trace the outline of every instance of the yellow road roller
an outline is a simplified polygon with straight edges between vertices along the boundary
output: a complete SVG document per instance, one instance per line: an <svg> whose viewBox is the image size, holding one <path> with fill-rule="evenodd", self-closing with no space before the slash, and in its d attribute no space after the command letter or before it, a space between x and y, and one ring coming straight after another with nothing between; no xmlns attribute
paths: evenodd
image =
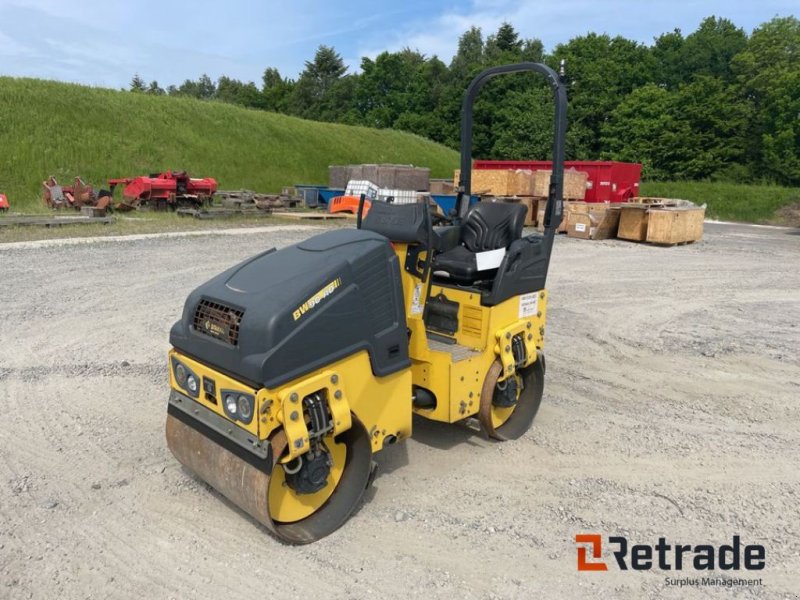
<svg viewBox="0 0 800 600"><path fill-rule="evenodd" d="M542 63L521 63L487 69L472 81L465 94L462 111L461 176L455 209L434 227L432 211L425 203L405 204L374 202L366 217L359 214L355 228L332 230L280 250L270 249L227 270L193 291L170 335L169 371L170 387L165 437L172 453L184 465L285 542L299 544L316 541L341 527L360 501L374 474L373 454L412 435L412 415L448 423L477 419L488 437L500 440L516 439L529 429L542 399L545 370L543 350L547 299L545 284L555 231L562 217L563 166L567 100L563 77ZM471 202L472 110L478 90L495 75L530 71L545 76L555 98L553 165L543 234L522 236L527 207L513 203Z"/></svg>

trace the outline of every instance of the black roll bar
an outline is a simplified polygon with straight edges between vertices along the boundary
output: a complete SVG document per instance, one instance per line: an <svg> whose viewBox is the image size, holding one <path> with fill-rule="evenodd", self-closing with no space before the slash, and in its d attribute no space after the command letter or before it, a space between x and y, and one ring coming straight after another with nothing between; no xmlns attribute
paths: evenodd
<svg viewBox="0 0 800 600"><path fill-rule="evenodd" d="M563 179L566 129L567 123L567 100L566 85L563 77L546 65L530 62L512 64L489 68L480 73L472 80L465 93L462 106L460 176L456 206L456 222L460 223L468 211L471 192L473 125L473 105L478 93L487 81L499 75L523 72L534 72L543 75L547 80L553 92L555 107L553 151L553 163L545 215L545 236L551 244L556 229L561 221L563 209Z"/></svg>

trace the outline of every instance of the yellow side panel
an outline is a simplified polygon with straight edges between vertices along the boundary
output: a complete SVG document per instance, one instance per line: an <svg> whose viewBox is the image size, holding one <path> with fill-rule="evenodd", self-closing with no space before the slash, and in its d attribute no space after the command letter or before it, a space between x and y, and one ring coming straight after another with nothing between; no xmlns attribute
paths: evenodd
<svg viewBox="0 0 800 600"><path fill-rule="evenodd" d="M493 362L499 358L505 367L501 380L514 370L510 340L520 334L526 346L527 364L534 362L543 344L547 297L545 290L511 298L496 306L488 307L480 305L480 294L466 290L434 285L431 290L431 297L443 293L448 299L459 303L458 319L459 329L452 336L458 344L477 352L471 356L454 362L450 353L429 349L423 324L421 330L412 329L413 367L414 384L430 389L437 398L437 407L432 410L414 409L418 414L434 420L454 422L478 413L480 393L486 373ZM425 340L414 346L414 335Z"/></svg>
<svg viewBox="0 0 800 600"><path fill-rule="evenodd" d="M259 432L260 439L264 439L283 422L290 444L290 452L303 453L306 449L301 429L296 433L290 432L291 425L287 426L295 405L299 406L303 396L324 389L335 420L338 412L340 429L345 405L363 423L371 437L373 453L382 449L385 437L392 435L399 440L410 437L412 426L412 375L410 368L384 377L374 377L367 351L361 351L351 356L327 366L312 375L305 376L274 390L261 390L259 409L260 420L262 427ZM298 402L291 401L295 394ZM297 450L292 448L297 443Z"/></svg>
<svg viewBox="0 0 800 600"><path fill-rule="evenodd" d="M448 422L454 422L476 414L479 410L480 394L486 373L494 358L485 353L476 355L472 358L459 361L453 364L451 368L451 391L449 407Z"/></svg>

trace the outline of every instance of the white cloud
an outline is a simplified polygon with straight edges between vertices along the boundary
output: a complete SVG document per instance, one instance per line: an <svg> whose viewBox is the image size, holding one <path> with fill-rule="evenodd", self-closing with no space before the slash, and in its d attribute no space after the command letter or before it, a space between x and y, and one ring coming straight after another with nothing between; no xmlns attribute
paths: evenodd
<svg viewBox="0 0 800 600"><path fill-rule="evenodd" d="M381 39L372 38L361 44L360 53L371 58L385 50L396 51L408 46L429 56L434 54L447 63L457 50L458 38L472 26L481 27L484 37L495 32L503 21L510 22L523 38L537 38L543 41L547 50L552 50L555 45L591 31L619 35L648 44L658 35L678 27L686 34L694 31L702 19L711 15L724 16L748 30L778 14L792 14L796 8L796 0L764 0L758 3L752 2L731 3L724 0L707 0L703 2L677 2L673 0L604 0L576 0L557 2L538 0L472 0L462 8L447 10L426 21L416 21L394 29L392 34Z"/></svg>
<svg viewBox="0 0 800 600"><path fill-rule="evenodd" d="M4 75L44 77L115 87L126 86L134 72L165 85L208 73L213 79L222 74L259 83L264 67L278 67L284 76L296 77L319 44L333 45L343 54L351 72L358 72L362 56L374 57L384 50L397 51L407 46L448 62L456 51L459 37L473 25L481 28L485 37L496 31L502 21L510 21L524 38L540 38L550 51L555 44L590 31L618 34L643 42L651 42L654 35L679 27L686 33L694 30L703 16L723 14L748 30L776 14L792 14L797 0L765 0L735 3L728 0L708 0L690 3L673 0L575 0L556 2L541 0L414 0L407 4L392 4L392 0L354 0L345 4L323 0L129 0L122 2L103 0L0 0L0 63ZM446 1L450 8L438 9Z"/></svg>
<svg viewBox="0 0 800 600"><path fill-rule="evenodd" d="M85 20L79 15L64 15L65 11L61 3L36 0L25 6L0 0L0 61L3 65L3 75L44 77L111 87L126 87L134 73L140 73L146 80L157 79L163 83L179 83L187 77L195 78L205 71L214 77L222 73L241 78L256 76L260 71L254 65L206 50L208 44L194 44L190 49L171 46L148 38L146 27L139 36L125 35L132 31L123 11L99 9L100 2L90 2L86 5L98 4L98 13L115 17L112 22L96 24L95 19Z"/></svg>

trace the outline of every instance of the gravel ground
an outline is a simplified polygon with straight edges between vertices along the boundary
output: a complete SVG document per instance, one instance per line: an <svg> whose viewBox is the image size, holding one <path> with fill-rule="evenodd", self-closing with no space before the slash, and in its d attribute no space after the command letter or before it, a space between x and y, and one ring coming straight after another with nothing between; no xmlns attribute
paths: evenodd
<svg viewBox="0 0 800 600"><path fill-rule="evenodd" d="M258 595L281 598L674 598L737 597L796 598L800 587L800 412L797 407L800 385L800 231L708 224L704 242L664 249L618 241L595 242L558 238L551 268L545 399L532 431L516 442L492 444L463 427L416 421L414 438L379 455L380 472L365 504L339 532L309 547L285 547L176 463L164 443L168 332L189 290L224 268L270 245L282 246L307 237L313 228L286 226L227 236L149 238L60 245L56 242L0 245L0 598L243 598ZM632 543L655 543L660 535L677 544L727 543L735 533L767 548L767 569L749 576L763 578L763 586L731 589L668 587L664 579L675 571L577 573L574 537L578 533L625 534Z"/></svg>

